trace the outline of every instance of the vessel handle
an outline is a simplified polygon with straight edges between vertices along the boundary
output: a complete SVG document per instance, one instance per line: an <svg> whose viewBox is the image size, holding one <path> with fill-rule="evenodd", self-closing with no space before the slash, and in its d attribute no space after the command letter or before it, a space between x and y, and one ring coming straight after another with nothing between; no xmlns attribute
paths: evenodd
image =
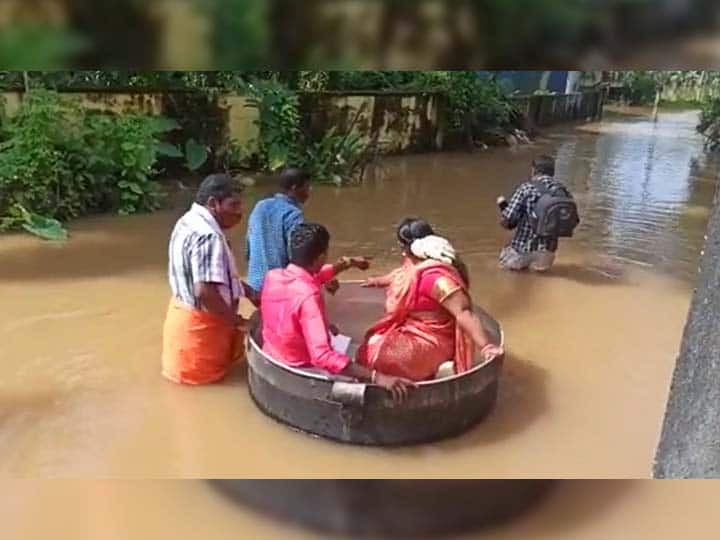
<svg viewBox="0 0 720 540"><path fill-rule="evenodd" d="M332 385L329 398L333 401L341 404L344 406L350 406L360 408L364 407L365 392L367 385L362 383L351 383L338 381L334 381Z"/></svg>

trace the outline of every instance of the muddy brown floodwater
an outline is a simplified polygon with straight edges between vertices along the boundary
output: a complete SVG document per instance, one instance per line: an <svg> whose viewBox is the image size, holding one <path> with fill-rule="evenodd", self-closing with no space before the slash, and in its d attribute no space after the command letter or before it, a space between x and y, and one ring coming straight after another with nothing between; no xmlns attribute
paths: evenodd
<svg viewBox="0 0 720 540"><path fill-rule="evenodd" d="M239 538L311 540L341 540L332 536L320 536L259 515L224 498L203 481L78 481L66 480L52 481L16 480L1 482L0 514L3 518L3 537L12 540L41 540L57 537L85 540L125 540L129 538L191 540L206 538L217 540L234 540ZM512 540L516 539L549 540L675 540L679 538L708 539L717 537L716 523L708 517L714 515L720 495L720 483L699 481L605 480L587 481L577 480L563 483L550 493L548 498L508 525L466 534L454 540Z"/></svg>
<svg viewBox="0 0 720 540"><path fill-rule="evenodd" d="M165 273L168 233L183 208L144 216L90 218L71 224L71 241L59 247L24 235L0 237L0 475L7 477L112 477L116 478L295 477L444 477L555 477L568 478L649 477L673 365L689 303L718 171L717 161L703 155L701 140L694 132L697 113L662 113L657 124L640 115L607 115L604 122L549 131L531 146L466 154L438 154L389 159L359 188L316 187L305 214L331 228L333 252L375 255L375 272L388 270L399 261L392 228L403 216L423 215L454 242L470 266L474 299L504 323L509 350L497 411L485 422L459 438L431 445L389 450L343 446L298 434L264 416L251 403L240 368L224 384L200 388L177 387L159 375L161 329L169 294ZM541 152L558 153L558 177L569 184L578 198L583 220L576 238L562 243L556 268L547 276L504 273L496 268L496 254L509 236L497 226L496 198L527 176L531 157ZM243 226L231 235L237 246L243 246ZM264 192L258 188L248 192L248 206Z"/></svg>

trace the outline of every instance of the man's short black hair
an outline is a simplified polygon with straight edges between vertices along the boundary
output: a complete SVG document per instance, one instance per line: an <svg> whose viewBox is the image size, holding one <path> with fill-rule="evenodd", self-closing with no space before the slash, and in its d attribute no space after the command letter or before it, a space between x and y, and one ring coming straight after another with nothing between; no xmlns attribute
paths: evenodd
<svg viewBox="0 0 720 540"><path fill-rule="evenodd" d="M290 244L290 262L296 265L307 269L317 258L328 250L330 237L328 230L322 224L312 223L303 223L296 226L291 233Z"/></svg>
<svg viewBox="0 0 720 540"><path fill-rule="evenodd" d="M310 183L310 175L306 172L300 169L294 168L287 168L280 174L279 181L280 188L284 191L289 191L294 188L300 188Z"/></svg>
<svg viewBox="0 0 720 540"><path fill-rule="evenodd" d="M536 172L543 175L554 176L555 172L555 160L552 156L546 155L542 155L537 157L532 161L532 165Z"/></svg>
<svg viewBox="0 0 720 540"><path fill-rule="evenodd" d="M196 197L196 204L206 205L212 196L219 201L242 193L243 189L242 185L236 182L233 178L226 174L212 174L204 179L198 189Z"/></svg>

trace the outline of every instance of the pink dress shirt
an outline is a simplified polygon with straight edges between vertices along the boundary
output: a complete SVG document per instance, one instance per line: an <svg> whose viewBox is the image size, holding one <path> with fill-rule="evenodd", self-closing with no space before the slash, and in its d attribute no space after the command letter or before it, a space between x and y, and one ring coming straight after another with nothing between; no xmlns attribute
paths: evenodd
<svg viewBox="0 0 720 540"><path fill-rule="evenodd" d="M285 268L271 270L266 275L261 294L261 310L263 326L263 350L271 357L293 367L316 367L334 374L343 371L350 361L349 356L338 353L331 347L329 332L321 290L322 285L336 276L332 265L325 265L315 277L297 265L291 264Z"/></svg>

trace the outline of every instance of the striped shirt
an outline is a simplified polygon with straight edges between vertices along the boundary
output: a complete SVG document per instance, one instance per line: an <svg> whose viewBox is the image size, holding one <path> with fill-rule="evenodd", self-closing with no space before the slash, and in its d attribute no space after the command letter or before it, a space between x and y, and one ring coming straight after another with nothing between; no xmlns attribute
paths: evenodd
<svg viewBox="0 0 720 540"><path fill-rule="evenodd" d="M304 222L304 216L299 204L295 200L284 194L280 193L272 197L262 200L256 204L248 219L247 244L248 270L248 285L257 291L261 290L266 273L272 269L285 268L289 263L289 244L291 231L299 224Z"/></svg>
<svg viewBox="0 0 720 540"><path fill-rule="evenodd" d="M231 307L243 293L232 254L224 234L210 212L202 205L194 204L178 221L173 230L169 245L169 262L168 269L169 281L173 296L185 304L198 309L202 307L194 292L194 285L202 282L219 284L219 293Z"/></svg>

